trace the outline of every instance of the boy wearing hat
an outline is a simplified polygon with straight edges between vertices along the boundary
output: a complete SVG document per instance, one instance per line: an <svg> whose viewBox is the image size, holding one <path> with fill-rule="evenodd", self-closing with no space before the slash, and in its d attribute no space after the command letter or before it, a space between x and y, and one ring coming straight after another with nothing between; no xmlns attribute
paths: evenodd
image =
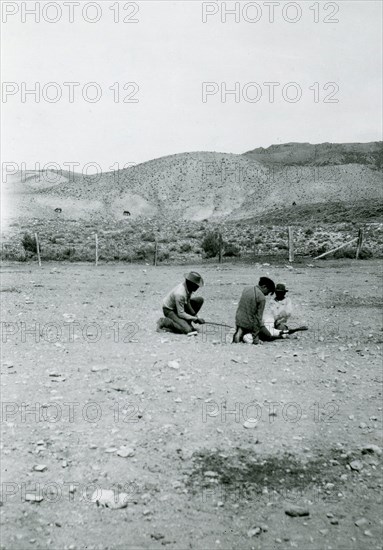
<svg viewBox="0 0 383 550"><path fill-rule="evenodd" d="M233 343L244 342L244 337L248 334L252 335L253 343L258 343L258 339L264 333L263 320L263 315L266 301L265 296L275 293L275 285L273 281L267 277L261 277L257 286L247 287L243 290L237 310L235 319L236 325L236 331L233 338Z"/></svg>
<svg viewBox="0 0 383 550"><path fill-rule="evenodd" d="M288 329L287 324L288 320L292 313L293 308L291 299L285 295L288 291L285 284L278 283L275 288L275 297L271 300L270 305L270 313L273 317L275 329L280 330L284 330Z"/></svg>
<svg viewBox="0 0 383 550"><path fill-rule="evenodd" d="M163 330L183 334L188 334L196 331L191 322L198 324L205 324L204 319L198 317L197 314L200 310L205 300L201 297L192 298L192 293L197 291L205 283L199 273L192 271L185 275L185 280L170 291L163 301L163 309L164 317L159 320L157 324L157 330Z"/></svg>

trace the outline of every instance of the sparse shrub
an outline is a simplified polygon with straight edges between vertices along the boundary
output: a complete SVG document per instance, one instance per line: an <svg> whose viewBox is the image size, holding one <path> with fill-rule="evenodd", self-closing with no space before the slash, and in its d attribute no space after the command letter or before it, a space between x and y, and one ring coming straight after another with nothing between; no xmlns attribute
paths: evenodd
<svg viewBox="0 0 383 550"><path fill-rule="evenodd" d="M182 245L180 247L180 252L187 253L185 252L190 252L192 249L192 247L190 243L182 243Z"/></svg>
<svg viewBox="0 0 383 550"><path fill-rule="evenodd" d="M325 243L319 246L314 246L309 248L309 254L313 257L320 256L318 255L322 254L327 251L329 247L328 247L327 243Z"/></svg>
<svg viewBox="0 0 383 550"><path fill-rule="evenodd" d="M344 248L339 250L334 253L334 258L339 259L344 258L348 258L352 259L356 257L356 251L355 247L346 247ZM362 259L368 259L372 257L373 255L372 251L366 248L364 248L360 251L359 258Z"/></svg>
<svg viewBox="0 0 383 550"><path fill-rule="evenodd" d="M308 237L312 236L314 233L314 231L310 228L305 231L305 236Z"/></svg>
<svg viewBox="0 0 383 550"><path fill-rule="evenodd" d="M165 250L164 251L160 251L158 254L158 261L160 262L165 261L169 259L170 255L169 251Z"/></svg>
<svg viewBox="0 0 383 550"><path fill-rule="evenodd" d="M1 260L8 260L24 262L27 260L27 254L24 248L15 244L13 244L9 246L3 246L1 250Z"/></svg>
<svg viewBox="0 0 383 550"><path fill-rule="evenodd" d="M35 238L28 233L25 233L22 239L22 245L25 251L28 252L35 254L37 253L37 247L36 243Z"/></svg>
<svg viewBox="0 0 383 550"><path fill-rule="evenodd" d="M155 236L153 232L148 232L146 233L142 233L141 236L141 240L143 241L154 242L155 240Z"/></svg>
<svg viewBox="0 0 383 550"><path fill-rule="evenodd" d="M218 255L219 251L219 234L214 232L210 232L205 235L205 236L202 242L202 249L203 249L205 253L207 258L212 258Z"/></svg>
<svg viewBox="0 0 383 550"><path fill-rule="evenodd" d="M282 250L288 250L288 246L285 241L281 240L275 245L277 249Z"/></svg>
<svg viewBox="0 0 383 550"><path fill-rule="evenodd" d="M74 255L76 251L74 247L68 247L64 249L63 253L64 257L69 258L70 258Z"/></svg>
<svg viewBox="0 0 383 550"><path fill-rule="evenodd" d="M145 260L153 256L154 252L154 246L152 245L144 245L136 248L135 247L133 259L141 260Z"/></svg>
<svg viewBox="0 0 383 550"><path fill-rule="evenodd" d="M228 257L237 257L241 255L241 252L239 247L233 243L226 243L224 247L224 251L223 256Z"/></svg>
<svg viewBox="0 0 383 550"><path fill-rule="evenodd" d="M362 248L361 252L360 250L359 258L363 260L372 258L373 257L373 253L370 249L366 248Z"/></svg>

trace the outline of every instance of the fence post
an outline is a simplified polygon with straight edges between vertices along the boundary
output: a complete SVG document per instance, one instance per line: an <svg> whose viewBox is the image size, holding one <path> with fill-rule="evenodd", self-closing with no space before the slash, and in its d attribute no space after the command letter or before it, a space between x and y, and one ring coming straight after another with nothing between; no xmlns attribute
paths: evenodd
<svg viewBox="0 0 383 550"><path fill-rule="evenodd" d="M289 256L289 262L293 262L294 260L294 248L293 233L293 229L290 225L288 228L288 236Z"/></svg>
<svg viewBox="0 0 383 550"><path fill-rule="evenodd" d="M222 263L222 255L223 241L221 233L220 232L218 236L219 242L219 254L218 252L219 259L219 263Z"/></svg>
<svg viewBox="0 0 383 550"><path fill-rule="evenodd" d="M156 266L157 266L157 262L158 246L158 242L156 238L155 243L155 247L154 256L153 265Z"/></svg>
<svg viewBox="0 0 383 550"><path fill-rule="evenodd" d="M95 247L96 245L95 252L95 262L96 268L98 265L98 250L99 246L98 241L98 235L99 234L95 233Z"/></svg>
<svg viewBox="0 0 383 550"><path fill-rule="evenodd" d="M356 259L359 259L359 256L362 248L363 240L363 229L361 228L359 228L357 246L356 255Z"/></svg>
<svg viewBox="0 0 383 550"><path fill-rule="evenodd" d="M36 246L38 258L39 267L43 266L42 265L41 262L41 258L40 251L39 242L37 233L34 233L36 244Z"/></svg>

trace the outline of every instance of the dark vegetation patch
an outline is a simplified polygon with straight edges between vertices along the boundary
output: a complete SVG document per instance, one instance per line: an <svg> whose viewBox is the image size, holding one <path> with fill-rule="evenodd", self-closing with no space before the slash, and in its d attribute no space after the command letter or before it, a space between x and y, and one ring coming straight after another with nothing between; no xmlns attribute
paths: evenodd
<svg viewBox="0 0 383 550"><path fill-rule="evenodd" d="M8 287L10 288L6 288L0 289L0 292L12 292L21 293L21 290L20 290L15 287Z"/></svg>
<svg viewBox="0 0 383 550"><path fill-rule="evenodd" d="M354 308L358 307L369 308L383 308L383 297L379 294L375 296L364 296L358 297L347 294L339 293L332 293L330 300L328 301L328 305L331 305L333 307L341 307L348 308L346 307Z"/></svg>
<svg viewBox="0 0 383 550"><path fill-rule="evenodd" d="M345 466L355 458L351 454L339 449L330 449L326 452L319 452L316 456L308 458L304 461L295 455L288 453L272 456L258 456L253 449L244 449L238 448L233 455L223 451L214 451L204 450L194 454L192 458L193 468L188 478L187 485L194 494L202 490L220 486L227 491L241 491L244 496L254 493L261 494L264 488L281 493L285 491L301 491L305 489L324 487L329 483L339 488L341 483L340 476L347 471Z"/></svg>

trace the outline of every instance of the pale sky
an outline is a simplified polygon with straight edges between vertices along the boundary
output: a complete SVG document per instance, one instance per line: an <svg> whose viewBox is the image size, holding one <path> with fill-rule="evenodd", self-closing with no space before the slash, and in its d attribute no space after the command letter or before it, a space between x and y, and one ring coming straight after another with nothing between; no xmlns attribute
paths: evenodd
<svg viewBox="0 0 383 550"><path fill-rule="evenodd" d="M234 7L235 2L159 1L131 2L120 1L120 21L115 23L117 2L93 2L86 13L89 19L101 16L97 23L88 23L81 14L86 1L74 7L74 21L70 23L68 2L50 2L51 8L44 7L47 2L2 2L2 80L10 94L3 96L2 111L2 162L25 163L31 170L39 163L55 162L65 169L64 163L80 163L80 168L90 162L97 162L104 172L127 163L137 163L167 155L190 151L211 151L239 153L262 146L293 141L310 143L369 141L382 140L382 55L382 5L380 1L297 2L286 10L286 18L302 17L295 23L284 20L282 11L285 1L275 3L274 23L269 21L269 7L263 2L239 2L238 23L232 14L222 23L223 11ZM42 95L39 104L31 94L22 98L21 90L33 87L37 81L42 89L47 83L56 82L62 91L62 98L55 103L48 103ZM83 85L96 81L102 93L100 101L92 104L82 98ZM121 100L134 89L123 90L124 83L135 82L139 88L135 96L137 103L125 103ZM236 82L241 96L227 95L224 103L221 97L222 83L232 90ZM218 92L202 101L202 82L212 82L211 89ZM121 101L115 103L110 85L120 83ZM69 102L69 89L63 82L80 82L74 90L74 103ZM276 82L274 103L269 102L269 89L264 82ZM24 12L36 4L40 22ZM294 103L283 98L282 87L290 99L300 90L301 99ZM218 11L202 22L202 10ZM254 97L257 90L262 94L258 102L245 101ZM138 23L123 23L123 17L137 19ZM323 102L330 93L337 103ZM45 91L54 98L55 87ZM55 24L46 21L55 17L60 18ZM324 23L326 17L340 22ZM283 88L290 82L296 83L293 87ZM61 18L55 5L62 9ZM250 23L257 15L260 21Z"/></svg>

